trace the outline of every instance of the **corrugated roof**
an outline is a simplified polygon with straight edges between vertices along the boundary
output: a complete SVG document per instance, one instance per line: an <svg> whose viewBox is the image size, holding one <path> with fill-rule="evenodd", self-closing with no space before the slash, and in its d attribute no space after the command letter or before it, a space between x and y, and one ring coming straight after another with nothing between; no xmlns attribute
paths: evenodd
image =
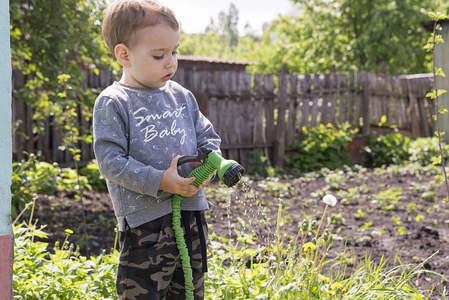
<svg viewBox="0 0 449 300"><path fill-rule="evenodd" d="M205 56L182 55L181 55L178 56L178 61L185 61L204 62L216 64L224 64L243 65L253 65L258 63L253 61L236 60L220 58Z"/></svg>

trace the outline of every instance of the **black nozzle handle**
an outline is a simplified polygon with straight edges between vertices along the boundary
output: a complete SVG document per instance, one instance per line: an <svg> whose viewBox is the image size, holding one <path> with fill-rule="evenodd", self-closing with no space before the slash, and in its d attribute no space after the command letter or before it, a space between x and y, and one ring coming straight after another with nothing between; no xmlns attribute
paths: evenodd
<svg viewBox="0 0 449 300"><path fill-rule="evenodd" d="M204 163L206 159L210 152L212 152L211 150L201 151L203 149L200 149L199 154L196 156L183 156L180 158L179 158L177 166L190 162L195 162Z"/></svg>

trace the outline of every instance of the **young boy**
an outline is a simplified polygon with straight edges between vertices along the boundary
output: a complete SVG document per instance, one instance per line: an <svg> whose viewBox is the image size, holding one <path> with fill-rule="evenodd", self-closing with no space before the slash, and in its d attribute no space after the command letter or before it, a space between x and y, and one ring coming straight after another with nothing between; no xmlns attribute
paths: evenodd
<svg viewBox="0 0 449 300"><path fill-rule="evenodd" d="M105 11L102 30L103 38L122 68L123 73L119 82L115 82L101 93L96 100L93 116L94 149L100 171L106 179L120 231L120 254L116 286L119 299L185 299L184 277L171 221L171 200L174 193L187 197L181 203L183 227L190 254L193 273L195 299L204 299L204 273L206 269L206 251L205 238L207 227L204 211L209 208L204 189L211 179L205 180L198 188L190 184L195 178L185 178L194 168L193 164L176 165L180 156L197 154L199 147L220 152L220 138L214 131L212 124L201 113L192 93L171 80L177 69L177 49L179 45L179 25L172 11L155 0L114 0Z"/></svg>

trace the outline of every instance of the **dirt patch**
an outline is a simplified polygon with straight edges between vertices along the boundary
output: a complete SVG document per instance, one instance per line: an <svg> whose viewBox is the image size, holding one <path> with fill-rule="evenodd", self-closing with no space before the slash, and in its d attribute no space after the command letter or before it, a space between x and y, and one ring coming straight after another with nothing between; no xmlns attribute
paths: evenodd
<svg viewBox="0 0 449 300"><path fill-rule="evenodd" d="M403 265L408 264L415 266L438 251L438 254L423 267L440 274L449 274L449 223L448 205L441 202L446 196L445 186L437 184L434 175L419 176L408 173L393 176L391 172L378 173L366 168L365 172L338 174L345 177L337 186L324 176L281 179L247 180L245 184L231 190L218 183L212 183L208 188L209 200L215 205L208 213L209 232L214 232L219 236L236 239L236 231L255 235L261 244L267 243L267 231L271 237L275 234L279 204L285 205L284 227L286 236L294 239L298 232L298 225L305 217L320 220L326 205L320 200L325 193L333 193L339 201L337 206L327 208L327 216L334 215L334 220L328 227L333 234L334 242L329 253L330 258L335 257L344 252L349 265L348 273L360 267L350 262L364 261L366 255L370 255L372 261L379 262L382 256L388 260L388 265L393 267L399 258ZM56 195L43 195L39 197L35 214L39 223L47 225L50 241L63 241L65 237L64 229L70 228L76 233L69 238L70 242L83 245L83 222L80 200L71 195L61 193ZM84 197L84 202L90 253L98 254L103 249L109 250L113 247L115 238L115 220L108 194L104 192L89 192ZM421 289L429 289L435 279L440 290L449 284L436 277L421 276L412 282ZM264 215L268 218L268 222L264 221Z"/></svg>

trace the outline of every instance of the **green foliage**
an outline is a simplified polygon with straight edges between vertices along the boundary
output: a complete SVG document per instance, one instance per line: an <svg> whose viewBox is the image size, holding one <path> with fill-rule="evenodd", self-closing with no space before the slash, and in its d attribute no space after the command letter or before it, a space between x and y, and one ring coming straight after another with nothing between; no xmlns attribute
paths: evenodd
<svg viewBox="0 0 449 300"><path fill-rule="evenodd" d="M440 153L439 142L438 137L429 137L427 138L417 138L411 141L408 148L408 152L410 155L409 160L412 162L416 162L424 166L437 162L440 163ZM442 148L444 157L449 157L449 146L442 141Z"/></svg>
<svg viewBox="0 0 449 300"><path fill-rule="evenodd" d="M392 187L392 188L379 192L378 194L372 195L373 202L377 203L380 207L383 210L388 211L397 210L399 202L402 197L403 192L402 188L398 187Z"/></svg>
<svg viewBox="0 0 449 300"><path fill-rule="evenodd" d="M85 176L93 190L107 190L105 178L100 174L97 162L96 160L93 160L85 167L80 170L81 175Z"/></svg>
<svg viewBox="0 0 449 300"><path fill-rule="evenodd" d="M406 1L366 0L362 1L346 0L337 0L330 3L326 0L293 0L301 11L298 16L285 16L275 20L265 32L261 41L261 47L254 54L253 60L258 61L259 65L251 67L258 72L279 72L284 64L287 72L300 74L329 72L331 66L335 66L336 72L351 72L357 70L380 72L380 63L385 62L386 73L392 75L422 73L431 71L430 56L422 47L427 39L428 34L420 23L429 19L425 12L429 9L447 9L447 3L441 0L424 3L418 0Z"/></svg>
<svg viewBox="0 0 449 300"><path fill-rule="evenodd" d="M435 192L429 191L425 192L421 194L421 199L428 202L434 202L436 201L436 197Z"/></svg>
<svg viewBox="0 0 449 300"><path fill-rule="evenodd" d="M261 155L259 151L251 151L249 161L249 166L247 172L247 174L264 177L273 177L277 174L276 169L272 167L268 157Z"/></svg>
<svg viewBox="0 0 449 300"><path fill-rule="evenodd" d="M96 162L92 160L82 171L80 177L75 170L68 168L60 169L57 163L51 164L40 160L40 155L29 154L27 158L19 162L12 162L13 169L11 189L12 195L12 216L15 218L25 207L31 203L35 194L52 194L61 191L72 193L94 189L106 189L104 179L100 174Z"/></svg>
<svg viewBox="0 0 449 300"><path fill-rule="evenodd" d="M218 20L211 19L210 23L202 34L181 34L180 39L180 46L177 51L182 55L188 55L207 56L234 59L239 59L251 61L255 58L253 54L261 46L255 42L255 38L251 28L247 28L247 31L244 36L238 33L238 27L239 13L234 4L230 4L228 12L221 11L218 16Z"/></svg>
<svg viewBox="0 0 449 300"><path fill-rule="evenodd" d="M410 138L406 137L401 134L397 132L393 132L385 135L377 136L375 134L371 135L368 145L365 150L368 154L368 156L371 161L373 166L378 167L383 165L387 165L387 166L392 164L399 165L403 163L409 159L410 155L408 152L410 142Z"/></svg>
<svg viewBox="0 0 449 300"><path fill-rule="evenodd" d="M10 7L11 62L14 68L22 71L26 81L22 89L14 91L16 98L22 99L33 109L34 127L35 132L42 133L42 124L44 120L62 128L66 125L67 114L72 114L74 107L78 113L82 111L84 117L88 120L93 102L96 96L95 91L85 88L84 80L86 71L98 74L98 68L102 67L111 70L114 65L112 58L101 38L101 24L102 12L105 5L104 0L86 1L74 1L66 0L49 2L43 1L34 1L27 3L16 0L11 0ZM70 79L65 76L63 85L60 78L64 74L70 74ZM74 128L83 128L76 122ZM89 136L88 132L79 134Z"/></svg>
<svg viewBox="0 0 449 300"><path fill-rule="evenodd" d="M265 189L269 192L271 196L275 197L279 197L283 195L289 191L291 187L291 183L284 183L280 181L279 182L279 178L267 178L267 180L264 180L259 183L259 186Z"/></svg>
<svg viewBox="0 0 449 300"><path fill-rule="evenodd" d="M98 256L91 256L89 259L80 255L78 248L74 249L73 244L69 244L68 239L72 231L66 230L67 239L61 246L57 243L53 249L49 250L49 244L45 242L47 235L42 228L38 228L34 225L27 225L23 223L14 227L15 252L13 286L15 298L26 299L48 299L73 300L96 299L112 299L115 294L115 274L118 261L118 251L108 254L104 253Z"/></svg>
<svg viewBox="0 0 449 300"><path fill-rule="evenodd" d="M39 161L39 155L29 154L26 159L19 162L13 162L12 165L13 170L11 187L12 199L11 213L14 218L27 206L27 204L32 202L33 196L34 194L45 193L52 193L57 190L60 171L57 165Z"/></svg>
<svg viewBox="0 0 449 300"><path fill-rule="evenodd" d="M346 123L336 127L330 123L326 125L320 124L318 127L310 128L303 127L300 134L301 138L293 142L291 146L293 151L291 157L285 159L291 168L309 171L318 170L322 168L336 169L346 164L350 164L350 158L349 154L345 152L349 143L358 131L357 129L351 129L351 125Z"/></svg>
<svg viewBox="0 0 449 300"><path fill-rule="evenodd" d="M77 193L80 191L84 191L93 190L89 183L86 177L78 174L76 170L69 168L62 168L61 171L61 177L58 183L58 190L67 192L72 193Z"/></svg>
<svg viewBox="0 0 449 300"><path fill-rule="evenodd" d="M441 161L439 141L438 137L420 137L412 140L409 138L399 133L395 132L379 136L378 137L373 134L370 138L368 146L363 149L368 153L369 159L375 167L388 166L392 165L393 168L400 168L401 165L408 163L410 170L419 167L415 164L422 166L427 166L431 164L437 165L441 165ZM442 149L444 157L449 156L449 146L443 142L441 142Z"/></svg>

